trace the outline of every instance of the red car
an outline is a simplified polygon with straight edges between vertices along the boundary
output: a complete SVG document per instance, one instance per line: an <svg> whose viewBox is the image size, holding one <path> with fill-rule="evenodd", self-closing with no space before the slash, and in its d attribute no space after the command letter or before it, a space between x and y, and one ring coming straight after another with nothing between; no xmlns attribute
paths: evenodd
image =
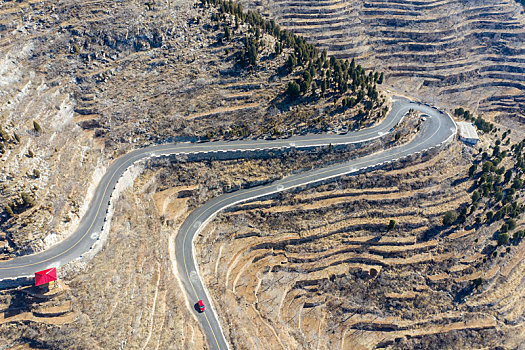
<svg viewBox="0 0 525 350"><path fill-rule="evenodd" d="M205 306L202 300L199 300L197 304L198 304L199 310L201 313L205 311Z"/></svg>

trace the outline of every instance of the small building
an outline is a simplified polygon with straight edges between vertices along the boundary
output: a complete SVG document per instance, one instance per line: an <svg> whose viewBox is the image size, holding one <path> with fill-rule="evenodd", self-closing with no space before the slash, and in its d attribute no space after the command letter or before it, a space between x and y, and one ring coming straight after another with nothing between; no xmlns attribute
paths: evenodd
<svg viewBox="0 0 525 350"><path fill-rule="evenodd" d="M50 268L45 270L39 271L35 273L35 287L38 286L45 285L49 283L57 280L57 273L56 268Z"/></svg>
<svg viewBox="0 0 525 350"><path fill-rule="evenodd" d="M468 144L475 145L479 141L479 137L476 130L475 126L471 123L467 122L457 122L458 129L459 139Z"/></svg>

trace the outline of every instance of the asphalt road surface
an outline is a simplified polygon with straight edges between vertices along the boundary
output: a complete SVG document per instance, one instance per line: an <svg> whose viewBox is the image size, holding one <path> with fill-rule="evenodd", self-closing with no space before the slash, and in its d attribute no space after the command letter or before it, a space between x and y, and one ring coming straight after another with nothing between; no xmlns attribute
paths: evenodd
<svg viewBox="0 0 525 350"><path fill-rule="evenodd" d="M99 183L89 207L76 230L71 236L43 252L37 254L24 256L0 263L0 280L34 276L34 272L54 266L61 266L80 257L91 249L97 241L105 223L110 200L116 184L125 170L136 162L151 157L175 154L208 154L213 158L217 152L263 151L271 149L290 148L300 148L343 144L360 143L382 137L392 131L410 109L418 110L428 115L416 137L407 144L342 163L296 174L270 184L225 194L211 200L191 213L182 225L177 235L175 244L177 267L191 307L201 298L208 309L203 313L195 313L203 328L211 349L228 349L228 345L223 334L212 304L200 277L193 250L193 240L200 231L218 212L236 204L308 184L324 181L344 175L366 171L401 158L439 146L453 138L457 130L454 121L446 114L432 107L402 98L395 98L391 110L381 123L372 127L343 135L327 134L313 134L277 140L250 140L226 142L184 143L157 145L135 150L115 160L107 170Z"/></svg>

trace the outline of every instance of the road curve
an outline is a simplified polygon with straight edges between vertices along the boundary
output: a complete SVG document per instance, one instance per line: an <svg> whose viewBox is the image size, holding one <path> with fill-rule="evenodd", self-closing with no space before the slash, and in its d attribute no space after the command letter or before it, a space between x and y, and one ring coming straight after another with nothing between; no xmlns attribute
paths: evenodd
<svg viewBox="0 0 525 350"><path fill-rule="evenodd" d="M293 175L266 185L224 194L211 200L192 212L182 224L175 241L177 266L189 300L196 301L202 299L209 309L204 313L198 316L208 338L208 343L212 349L228 349L228 345L223 334L216 314L213 310L211 300L202 282L193 250L193 240L197 235L216 214L225 209L239 203L308 184L324 181L344 175L361 172L440 145L452 139L457 130L454 121L447 115L433 108L397 98L391 111L385 122L388 128L377 127L382 131L374 131L378 135L390 130L411 108L425 113L429 116L422 125L420 133L408 144L328 167L308 171ZM358 138L351 141L359 142L359 135L364 139L370 138L370 134L368 129L354 133ZM332 140L323 144L337 143ZM346 139L344 143L351 143Z"/></svg>
<svg viewBox="0 0 525 350"><path fill-rule="evenodd" d="M236 204L296 187L366 170L440 145L452 139L456 132L456 125L450 116L430 106L411 102L404 98L396 97L389 113L382 123L366 129L344 135L314 135L298 136L283 140L252 140L225 142L163 144L135 150L115 160L102 177L89 206L76 231L67 239L40 253L20 257L0 263L0 280L34 276L34 272L53 266L61 266L80 257L91 249L97 241L105 223L110 200L114 189L119 179L126 170L137 161L157 156L176 154L211 154L218 152L237 152L286 148L302 148L329 145L360 143L382 137L390 132L402 119L409 109L418 110L428 115L417 136L407 144L350 161L293 175L267 185L252 188L224 194L211 200L191 213L183 223L176 237L176 252L177 268L190 304L202 299L207 306L207 311L197 316L202 325L211 349L228 349L228 345L199 274L193 250L193 240L200 231L218 212Z"/></svg>

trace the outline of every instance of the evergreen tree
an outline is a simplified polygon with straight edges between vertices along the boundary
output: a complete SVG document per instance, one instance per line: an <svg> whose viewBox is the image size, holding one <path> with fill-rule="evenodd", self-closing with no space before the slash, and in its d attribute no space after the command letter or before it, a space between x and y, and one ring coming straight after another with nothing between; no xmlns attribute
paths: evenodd
<svg viewBox="0 0 525 350"><path fill-rule="evenodd" d="M393 231L391 230L395 229L396 225L396 221L392 219L391 219L388 226L388 231Z"/></svg>
<svg viewBox="0 0 525 350"><path fill-rule="evenodd" d="M282 52L282 47L280 43L281 42L277 42L275 43L275 47L274 49L275 55L280 55Z"/></svg>
<svg viewBox="0 0 525 350"><path fill-rule="evenodd" d="M321 89L323 96L326 91L327 87L327 81L324 79L323 78L321 85Z"/></svg>
<svg viewBox="0 0 525 350"><path fill-rule="evenodd" d="M294 54L295 53L291 53L288 57L287 64L288 70L291 71L295 68L297 64L297 60Z"/></svg>
<svg viewBox="0 0 525 350"><path fill-rule="evenodd" d="M448 227L456 221L458 216L456 212L454 211L447 211L444 216L443 219L443 225Z"/></svg>
<svg viewBox="0 0 525 350"><path fill-rule="evenodd" d="M299 97L300 93L300 85L293 81L288 83L287 94L292 101L296 100Z"/></svg>

